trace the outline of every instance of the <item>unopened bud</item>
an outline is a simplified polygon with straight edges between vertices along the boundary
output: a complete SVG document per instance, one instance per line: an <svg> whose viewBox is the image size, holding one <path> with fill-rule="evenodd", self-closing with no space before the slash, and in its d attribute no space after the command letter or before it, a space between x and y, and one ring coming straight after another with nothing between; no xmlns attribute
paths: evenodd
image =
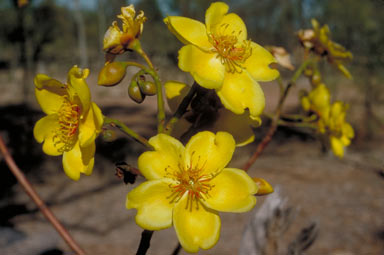
<svg viewBox="0 0 384 255"><path fill-rule="evenodd" d="M149 81L143 81L145 82L140 82L139 85L141 92L146 95L151 96L156 95L157 93L157 88L155 84L153 82Z"/></svg>
<svg viewBox="0 0 384 255"><path fill-rule="evenodd" d="M110 142L115 140L116 138L116 133L112 130L103 130L102 135L103 140L107 142Z"/></svg>
<svg viewBox="0 0 384 255"><path fill-rule="evenodd" d="M254 181L258 186L258 190L256 194L257 196L270 194L271 193L274 191L272 186L265 180L261 178L257 178L256 177L252 178Z"/></svg>
<svg viewBox="0 0 384 255"><path fill-rule="evenodd" d="M145 97L145 96L141 91L136 81L132 81L128 88L128 95L129 95L131 99L137 103L142 103L144 101Z"/></svg>
<svg viewBox="0 0 384 255"><path fill-rule="evenodd" d="M101 70L98 77L98 84L104 86L113 86L119 84L126 74L126 65L125 65L121 62L114 62L110 63L107 63Z"/></svg>

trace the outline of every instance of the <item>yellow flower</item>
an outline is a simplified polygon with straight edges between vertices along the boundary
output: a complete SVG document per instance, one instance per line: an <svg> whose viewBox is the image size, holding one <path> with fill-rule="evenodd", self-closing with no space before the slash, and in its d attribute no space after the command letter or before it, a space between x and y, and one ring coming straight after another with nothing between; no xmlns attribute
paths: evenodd
<svg viewBox="0 0 384 255"><path fill-rule="evenodd" d="M64 84L44 74L37 74L34 80L35 86L35 94L38 102L46 116L37 121L34 128L34 137L39 143L43 143L43 150L46 154L54 156L63 155L63 164L64 170L68 177L74 180L78 180L81 172L89 176L92 172L94 163L95 144L95 140L100 131L103 124L103 116L98 106L92 102L89 88L85 81L89 73L88 69L83 70L75 66L69 70L67 83Z"/></svg>
<svg viewBox="0 0 384 255"><path fill-rule="evenodd" d="M251 119L248 113L244 113L240 115L233 113L222 106L217 95L210 93L208 100L210 104L208 107L202 107L202 110L192 108L177 122L171 133L173 137L182 138L189 137L202 130L206 130L214 132L223 131L230 133L234 138L236 142L236 146L244 146L254 141L255 136L252 127L256 127L260 125L260 121ZM183 83L175 81L167 81L164 86L168 104L172 112L175 112L182 100L187 94L190 88L189 86ZM200 109L201 102L198 107Z"/></svg>
<svg viewBox="0 0 384 255"><path fill-rule="evenodd" d="M306 96L302 97L301 100L302 106L305 111L309 111L314 112L321 118L326 118L328 113L328 109L330 106L330 93L328 89L325 85L325 84L322 83L317 86Z"/></svg>
<svg viewBox="0 0 384 255"><path fill-rule="evenodd" d="M325 56L330 64L334 64L347 78L351 79L352 77L348 70L344 67L343 63L351 60L353 56L351 52L348 51L341 45L332 41L331 39L329 27L325 25L321 27L320 26L317 20L313 19L311 21L313 29L299 30L298 35L299 39L304 48L313 52L320 56Z"/></svg>
<svg viewBox="0 0 384 255"><path fill-rule="evenodd" d="M331 105L328 125L330 142L333 153L338 157L342 158L344 154L344 148L350 144L351 140L354 136L354 131L351 125L345 121L346 111L349 107L342 102L338 101Z"/></svg>
<svg viewBox="0 0 384 255"><path fill-rule="evenodd" d="M130 49L133 49L135 43L140 36L142 32L143 28L143 24L146 20L146 18L141 10L137 16L133 5L129 5L129 6L121 8L121 15L116 16L122 20L122 26L123 30L120 29L115 20L105 34L103 44L103 49L108 53L115 54L113 55L121 54Z"/></svg>
<svg viewBox="0 0 384 255"><path fill-rule="evenodd" d="M234 168L224 168L230 161L235 148L235 141L229 133L223 132L213 133L206 131L199 133L191 138L185 147L179 141L172 137L164 134L157 135L148 141L156 150L145 152L138 158L138 166L141 172L148 180L131 191L127 196L126 207L130 209L137 208L136 222L140 227L150 230L158 230L167 228L173 225L179 240L184 249L189 252L197 252L199 248L206 249L213 247L218 240L221 223L218 211L227 212L246 212L253 208L256 202L257 184L242 170Z"/></svg>
<svg viewBox="0 0 384 255"><path fill-rule="evenodd" d="M208 89L215 89L223 105L231 111L237 114L243 114L245 109L248 108L252 118L257 119L264 109L265 103L264 94L257 81L270 81L275 79L280 75L277 70L269 68L269 64L275 62L274 57L265 49L259 45L247 39L247 30L245 24L239 16L233 13L227 13L229 8L227 4L220 2L215 2L207 9L205 19L205 25L198 21L184 17L172 16L168 17L164 20L170 30L179 40L185 44L179 52L179 68L184 71L190 73L198 84Z"/></svg>

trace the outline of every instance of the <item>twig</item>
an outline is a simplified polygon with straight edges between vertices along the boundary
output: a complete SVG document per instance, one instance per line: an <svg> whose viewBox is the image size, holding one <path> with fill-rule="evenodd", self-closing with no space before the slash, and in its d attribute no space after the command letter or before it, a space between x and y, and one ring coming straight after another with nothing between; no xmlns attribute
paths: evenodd
<svg viewBox="0 0 384 255"><path fill-rule="evenodd" d="M179 241L173 252L172 251L172 255L178 255L181 249L181 245Z"/></svg>
<svg viewBox="0 0 384 255"><path fill-rule="evenodd" d="M104 124L108 124L114 127L118 127L121 131L129 136L138 142L150 149L153 149L153 145L149 144L148 140L132 130L132 129L129 128L123 123L118 120L114 119L104 116Z"/></svg>
<svg viewBox="0 0 384 255"><path fill-rule="evenodd" d="M145 255L150 246L150 242L154 231L144 230L143 231L141 235L141 239L140 242L136 255Z"/></svg>
<svg viewBox="0 0 384 255"><path fill-rule="evenodd" d="M251 156L243 167L243 168L246 172L252 165L272 139L273 136L276 131L278 126L282 108L285 100L291 87L292 87L305 69L312 61L313 60L309 59L302 63L302 64L297 70L286 87L281 96L278 104L275 111L274 117L273 117L271 125L268 130L267 133L263 139L259 144L256 149L256 150L252 156Z"/></svg>
<svg viewBox="0 0 384 255"><path fill-rule="evenodd" d="M142 49L140 44L139 43L135 49L135 50L138 54L142 56L148 65L150 69L150 70L146 71L153 77L157 90L157 107L158 113L157 111L158 129L158 133L163 133L164 131L165 117L165 111L163 94L162 85L159 76L154 67L153 64L147 54Z"/></svg>
<svg viewBox="0 0 384 255"><path fill-rule="evenodd" d="M9 168L24 189L28 195L33 201L46 218L53 226L65 241L71 248L75 252L79 255L85 255L84 251L76 242L65 228L54 215L52 212L42 200L26 177L18 167L10 154L8 149L0 135L0 150L3 155L6 162Z"/></svg>

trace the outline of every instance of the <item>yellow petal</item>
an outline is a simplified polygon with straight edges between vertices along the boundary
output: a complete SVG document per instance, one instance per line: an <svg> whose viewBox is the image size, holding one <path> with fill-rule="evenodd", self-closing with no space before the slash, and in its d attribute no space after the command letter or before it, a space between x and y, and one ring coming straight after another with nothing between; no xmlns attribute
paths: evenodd
<svg viewBox="0 0 384 255"><path fill-rule="evenodd" d="M214 27L215 28L211 27L213 33L217 34L226 35L230 36L235 35L239 43L241 43L245 40L247 39L247 29L243 21L237 14L233 13L229 13L222 18L221 22Z"/></svg>
<svg viewBox="0 0 384 255"><path fill-rule="evenodd" d="M324 112L324 109L330 106L330 93L328 89L325 85L326 84L321 83L312 91L310 92L309 97L312 103L314 108L313 110L321 113Z"/></svg>
<svg viewBox="0 0 384 255"><path fill-rule="evenodd" d="M339 116L344 114L345 112L344 106L343 102L339 101L337 101L333 103L331 107L331 113L330 113L333 119L334 117L335 119L339 117Z"/></svg>
<svg viewBox="0 0 384 255"><path fill-rule="evenodd" d="M274 58L271 53L257 43L251 42L252 51L252 55L248 58L244 64L244 66L246 69L252 76L256 81L270 81L275 79L279 76L279 72L275 69L269 67L270 64L276 62Z"/></svg>
<svg viewBox="0 0 384 255"><path fill-rule="evenodd" d="M307 96L303 96L301 99L301 103L302 107L305 111L309 111L310 110L310 106L311 106L309 98Z"/></svg>
<svg viewBox="0 0 384 255"><path fill-rule="evenodd" d="M181 48L179 52L179 68L186 72L190 72L193 77L197 83L203 87L210 89L220 88L224 79L225 67L221 62L217 55L213 53L207 53L202 51L198 48L192 45L188 45Z"/></svg>
<svg viewBox="0 0 384 255"><path fill-rule="evenodd" d="M184 17L174 16L170 16L166 18L165 17L164 21L168 28L182 43L187 44L192 44L204 50L209 50L213 46L209 43L206 29L203 23L199 22L199 21Z"/></svg>
<svg viewBox="0 0 384 255"><path fill-rule="evenodd" d="M343 124L342 129L342 133L347 137L351 139L352 138L354 137L354 131L353 127L348 123L346 122L344 123Z"/></svg>
<svg viewBox="0 0 384 255"><path fill-rule="evenodd" d="M228 5L222 2L215 2L214 4L213 2L207 10L205 16L205 21L208 32L211 32L211 28L215 28L222 20L225 15L228 11L229 7Z"/></svg>
<svg viewBox="0 0 384 255"><path fill-rule="evenodd" d="M81 147L85 147L87 146L94 141L99 133L100 133L103 122L103 119L101 111L98 106L94 103L92 103L90 108L88 112L82 120L81 120L79 128L79 139L80 145Z"/></svg>
<svg viewBox="0 0 384 255"><path fill-rule="evenodd" d="M213 127L208 130L213 132L224 131L230 133L234 138L236 142L236 146L243 146L248 144L254 141L255 136L251 126L257 126L257 123L249 118L249 114L250 113L246 112L240 115L234 113L222 107L218 112L218 119L214 123Z"/></svg>
<svg viewBox="0 0 384 255"><path fill-rule="evenodd" d="M167 81L164 85L168 106L169 106L172 112L175 112L178 106L179 106L183 99L187 94L190 88L189 86L183 83L175 81Z"/></svg>
<svg viewBox="0 0 384 255"><path fill-rule="evenodd" d="M217 90L217 94L220 98L224 106L229 110L237 114L243 114L245 109L248 108L250 112L250 117L256 118L263 112L265 105L265 99L263 91L259 85L248 73L243 71L242 73L226 73L223 85L221 89Z"/></svg>
<svg viewBox="0 0 384 255"><path fill-rule="evenodd" d="M208 207L218 211L231 212L244 212L248 211L252 209L256 203L256 199L253 195L257 193L258 189L257 185L248 175L245 171L239 169L231 168L225 168L213 179L208 183L214 187L209 191L209 195L207 199L203 202Z"/></svg>
<svg viewBox="0 0 384 255"><path fill-rule="evenodd" d="M120 39L122 34L122 32L118 26L116 21L115 21L111 24L113 25L109 27L104 36L103 43L103 50L106 51L114 50L116 48L120 46L121 47Z"/></svg>
<svg viewBox="0 0 384 255"><path fill-rule="evenodd" d="M340 158L342 158L344 154L344 146L341 140L334 136L331 136L330 139L331 147L334 154L335 155Z"/></svg>
<svg viewBox="0 0 384 255"><path fill-rule="evenodd" d="M216 212L206 208L201 203L197 211L195 207L186 209L188 201L186 193L175 206L173 214L173 221L176 233L183 248L188 252L192 253L197 252L199 248L208 249L214 246L217 242L219 238L221 223L219 215Z"/></svg>
<svg viewBox="0 0 384 255"><path fill-rule="evenodd" d="M57 156L62 154L63 153L58 151L54 144L55 144L53 138L56 134L55 131L59 128L58 117L56 114L52 114L46 116L42 118L38 121L36 123L33 130L34 136L37 142L41 143L44 142L43 147L43 151L47 154L53 156Z"/></svg>
<svg viewBox="0 0 384 255"><path fill-rule="evenodd" d="M68 73L68 82L69 86L68 87L69 93L72 98L78 97L81 105L81 117L88 112L91 102L91 96L89 88L85 80L88 77L89 73L89 69L82 69L78 68L76 65L72 67Z"/></svg>
<svg viewBox="0 0 384 255"><path fill-rule="evenodd" d="M63 96L68 94L62 83L43 74L39 74L34 77L35 89L35 95L38 102L41 108L46 115L57 113L61 106L63 102Z"/></svg>
<svg viewBox="0 0 384 255"><path fill-rule="evenodd" d="M170 183L165 179L161 179L157 180L152 180L144 182L130 192L128 193L126 201L126 208L130 209L134 208L137 209L137 214L135 218L137 224L141 227L148 230L158 230L170 227L172 224L172 212L174 205L167 197L170 197L172 192L169 186Z"/></svg>
<svg viewBox="0 0 384 255"><path fill-rule="evenodd" d="M213 173L222 169L228 164L232 157L235 147L235 142L231 134L224 132L218 132L217 134L207 131L203 131L205 132L200 132L193 136L189 141L186 146L186 165L187 165L195 169L204 169L204 173L207 174Z"/></svg>
<svg viewBox="0 0 384 255"><path fill-rule="evenodd" d="M141 154L138 160L138 166L141 172L148 180L159 179L164 178L169 171L177 171L179 167L183 162L184 151L184 147L181 142L174 138L168 135L162 134L158 134L150 139L149 142L155 149L155 151L148 151Z"/></svg>
<svg viewBox="0 0 384 255"><path fill-rule="evenodd" d="M73 180L77 181L80 177L80 173L83 173L87 175L91 175L93 168L94 164L95 142L91 143L88 147L80 147L78 141L74 146L72 150L63 153L63 164L64 170L67 176Z"/></svg>

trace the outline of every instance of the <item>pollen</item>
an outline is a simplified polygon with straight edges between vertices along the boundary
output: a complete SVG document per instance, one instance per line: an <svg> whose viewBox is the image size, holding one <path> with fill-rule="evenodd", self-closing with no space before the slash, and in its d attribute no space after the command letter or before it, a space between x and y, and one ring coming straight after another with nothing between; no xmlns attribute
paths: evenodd
<svg viewBox="0 0 384 255"><path fill-rule="evenodd" d="M63 104L61 106L58 112L58 120L59 126L55 133L53 139L55 147L57 148L59 152L63 152L71 150L76 142L78 130L80 113L80 107L76 104L70 102L67 96L64 96Z"/></svg>
<svg viewBox="0 0 384 255"><path fill-rule="evenodd" d="M209 197L209 193L215 186L209 182L218 174L204 174L204 169L205 163L199 167L200 157L198 163L194 166L192 160L188 166L184 167L179 163L178 169L175 170L168 167L167 172L168 177L176 181L176 184L170 184L170 187L173 193L168 197L171 203L176 203L182 198L184 194L187 194L187 204L185 209L191 211L194 209L199 210L200 203ZM168 170L173 170L173 171L168 172Z"/></svg>
<svg viewBox="0 0 384 255"><path fill-rule="evenodd" d="M217 53L217 57L220 58L222 64L226 66L227 71L233 73L237 72L240 73L242 72L243 68L242 64L252 55L251 40L244 40L243 42L239 42L238 37L241 33L240 31L238 35L233 32L228 34L226 31L229 25L223 24L217 33L209 33L208 38L213 47L213 52Z"/></svg>

